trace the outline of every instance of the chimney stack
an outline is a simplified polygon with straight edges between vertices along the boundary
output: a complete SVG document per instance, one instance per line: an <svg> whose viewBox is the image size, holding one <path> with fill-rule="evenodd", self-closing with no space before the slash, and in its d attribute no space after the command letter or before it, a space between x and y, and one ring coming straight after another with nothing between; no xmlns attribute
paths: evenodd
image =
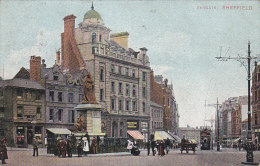
<svg viewBox="0 0 260 166"><path fill-rule="evenodd" d="M30 63L30 79L35 81L40 82L41 78L41 57L39 56L31 56Z"/></svg>

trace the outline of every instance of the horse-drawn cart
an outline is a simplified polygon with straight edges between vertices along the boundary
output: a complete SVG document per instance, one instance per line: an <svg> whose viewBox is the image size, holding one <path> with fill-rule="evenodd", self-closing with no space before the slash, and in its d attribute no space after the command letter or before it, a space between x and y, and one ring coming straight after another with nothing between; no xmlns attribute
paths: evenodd
<svg viewBox="0 0 260 166"><path fill-rule="evenodd" d="M196 150L195 148L197 147L197 144L195 143L182 143L181 146L180 151L181 149L181 155L183 151L186 151L186 153L189 153L189 151L193 151L194 154Z"/></svg>

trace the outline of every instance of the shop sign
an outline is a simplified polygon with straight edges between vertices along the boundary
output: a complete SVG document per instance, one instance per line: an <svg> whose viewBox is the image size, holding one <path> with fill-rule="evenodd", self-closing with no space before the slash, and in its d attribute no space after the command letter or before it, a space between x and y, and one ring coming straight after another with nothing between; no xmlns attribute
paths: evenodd
<svg viewBox="0 0 260 166"><path fill-rule="evenodd" d="M139 126L138 125L138 121L127 121L127 129L137 129L138 131Z"/></svg>

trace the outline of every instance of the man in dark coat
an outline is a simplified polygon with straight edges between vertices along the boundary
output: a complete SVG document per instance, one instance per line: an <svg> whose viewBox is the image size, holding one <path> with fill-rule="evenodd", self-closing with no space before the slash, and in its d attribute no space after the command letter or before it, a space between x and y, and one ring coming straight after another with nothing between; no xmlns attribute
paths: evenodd
<svg viewBox="0 0 260 166"><path fill-rule="evenodd" d="M77 145L78 158L79 157L81 157L83 149L82 142L80 140Z"/></svg>
<svg viewBox="0 0 260 166"><path fill-rule="evenodd" d="M171 144L170 140L169 139L168 137L166 141L165 140L166 150L167 155L168 154Z"/></svg>
<svg viewBox="0 0 260 166"><path fill-rule="evenodd" d="M5 161L5 159L8 159L8 157L6 145L6 138L2 138L0 141L0 159L2 160L2 164L7 164Z"/></svg>
<svg viewBox="0 0 260 166"><path fill-rule="evenodd" d="M150 147L151 145L150 140L148 140L147 145L147 153L148 157L150 153Z"/></svg>
<svg viewBox="0 0 260 166"><path fill-rule="evenodd" d="M72 157L72 144L70 139L68 139L67 142L67 151L68 157Z"/></svg>
<svg viewBox="0 0 260 166"><path fill-rule="evenodd" d="M38 140L34 137L33 142L33 155L34 157L36 152L37 156L38 158L38 148L39 144Z"/></svg>
<svg viewBox="0 0 260 166"><path fill-rule="evenodd" d="M154 157L155 155L155 150L156 144L154 140L151 142L151 144L153 155Z"/></svg>

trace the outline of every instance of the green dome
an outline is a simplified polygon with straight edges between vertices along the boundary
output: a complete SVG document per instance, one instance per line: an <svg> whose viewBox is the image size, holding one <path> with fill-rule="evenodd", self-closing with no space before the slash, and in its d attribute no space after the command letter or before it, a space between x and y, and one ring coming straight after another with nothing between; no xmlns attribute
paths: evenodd
<svg viewBox="0 0 260 166"><path fill-rule="evenodd" d="M84 19L88 19L95 18L99 20L103 20L102 19L100 15L97 11L95 11L93 6L92 4L91 10L87 12L84 16Z"/></svg>

